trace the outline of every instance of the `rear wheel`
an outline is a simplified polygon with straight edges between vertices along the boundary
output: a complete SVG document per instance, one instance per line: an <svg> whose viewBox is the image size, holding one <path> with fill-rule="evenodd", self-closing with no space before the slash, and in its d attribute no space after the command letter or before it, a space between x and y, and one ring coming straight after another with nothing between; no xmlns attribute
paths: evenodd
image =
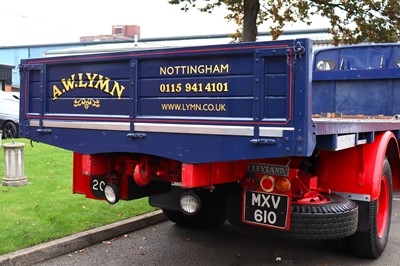
<svg viewBox="0 0 400 266"><path fill-rule="evenodd" d="M3 134L4 138L16 138L18 135L18 130L16 124L10 121L9 121L5 123L2 130L3 130Z"/></svg>
<svg viewBox="0 0 400 266"><path fill-rule="evenodd" d="M364 231L359 231L349 237L349 242L354 253L360 256L370 258L377 258L381 255L385 248L388 240L391 222L392 202L392 174L390 165L386 157L382 168L382 174L380 182L380 193L378 199L369 203L369 212L365 213L363 217L359 217L359 219L364 219L369 221L368 229Z"/></svg>

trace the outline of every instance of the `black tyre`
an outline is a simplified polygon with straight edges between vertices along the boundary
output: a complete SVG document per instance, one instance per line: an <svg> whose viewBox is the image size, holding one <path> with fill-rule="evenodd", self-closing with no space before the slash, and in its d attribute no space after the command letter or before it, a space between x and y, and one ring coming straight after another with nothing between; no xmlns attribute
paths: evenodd
<svg viewBox="0 0 400 266"><path fill-rule="evenodd" d="M228 206L228 219L231 223L240 228L245 228L254 231L267 233L275 235L306 239L332 239L344 237L354 234L357 228L358 218L358 207L356 203L336 194L326 195L324 196L330 199L328 203L314 204L292 204L291 208L290 227L289 231L274 230L266 229L261 227L246 225L241 222L241 199L240 194L236 197L236 207L232 206ZM239 196L240 202L237 198Z"/></svg>
<svg viewBox="0 0 400 266"><path fill-rule="evenodd" d="M357 255L363 257L376 259L381 255L385 248L388 240L391 222L392 204L392 197L393 193L392 186L392 174L390 164L386 157L382 167L382 172L380 194L377 200L369 203L369 211L359 218L370 222L365 231L358 231L353 235L348 238L352 251Z"/></svg>
<svg viewBox="0 0 400 266"><path fill-rule="evenodd" d="M167 218L178 225L187 227L203 229L207 229L216 227L222 224L226 221L226 198L224 194L215 192L211 193L207 191L204 191L197 194L201 200L201 207L198 213L192 215L188 215L180 211L170 210L166 209L162 209Z"/></svg>
<svg viewBox="0 0 400 266"><path fill-rule="evenodd" d="M188 215L186 215L180 211L169 210L167 209L162 209L163 212L168 219L173 222L177 224L177 225L184 226L189 226L189 224L184 217Z"/></svg>
<svg viewBox="0 0 400 266"><path fill-rule="evenodd" d="M3 137L6 138L17 138L18 134L18 130L16 124L11 121L7 121L4 125L2 131L3 129Z"/></svg>
<svg viewBox="0 0 400 266"><path fill-rule="evenodd" d="M337 194L324 195L330 200L328 203L304 205L292 205L291 212L291 229L286 233L290 236L301 238L318 239L333 239L345 237L353 234L357 231L358 217L358 207L356 203Z"/></svg>

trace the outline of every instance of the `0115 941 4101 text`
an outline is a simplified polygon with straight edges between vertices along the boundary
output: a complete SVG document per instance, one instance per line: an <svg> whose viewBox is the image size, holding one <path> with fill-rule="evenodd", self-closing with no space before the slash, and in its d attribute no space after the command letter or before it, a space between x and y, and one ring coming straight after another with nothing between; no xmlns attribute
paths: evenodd
<svg viewBox="0 0 400 266"><path fill-rule="evenodd" d="M211 82L207 83L176 83L166 84L162 83L159 87L159 91L162 93L178 93L182 92L191 93L191 92L196 93L221 93L228 92L228 84L226 81L225 83L219 82Z"/></svg>

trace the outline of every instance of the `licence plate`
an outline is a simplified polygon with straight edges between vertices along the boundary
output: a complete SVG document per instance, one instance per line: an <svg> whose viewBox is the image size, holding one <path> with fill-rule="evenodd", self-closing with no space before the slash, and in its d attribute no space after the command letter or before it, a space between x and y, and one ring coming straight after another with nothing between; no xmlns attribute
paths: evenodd
<svg viewBox="0 0 400 266"><path fill-rule="evenodd" d="M288 217L289 207L289 197L286 195L281 195L269 193L264 193L253 191L244 191L243 196L243 200L242 221L245 223L274 228L289 230L289 221Z"/></svg>

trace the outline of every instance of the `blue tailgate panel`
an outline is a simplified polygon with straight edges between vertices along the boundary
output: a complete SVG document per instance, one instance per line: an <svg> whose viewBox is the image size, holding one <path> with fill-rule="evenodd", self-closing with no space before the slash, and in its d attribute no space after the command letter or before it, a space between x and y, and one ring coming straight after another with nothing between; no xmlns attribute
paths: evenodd
<svg viewBox="0 0 400 266"><path fill-rule="evenodd" d="M189 57L182 59L141 61L138 76L139 80L138 95L138 117L179 117L183 119L198 117L243 118L252 119L253 115L252 85L254 78L253 72L254 66L254 58L242 55L235 57L226 55L218 57Z"/></svg>
<svg viewBox="0 0 400 266"><path fill-rule="evenodd" d="M313 113L318 114L326 112L333 113L341 113L345 115L353 115L376 116L381 115L392 116L400 113L400 46L397 44L377 44L375 45L364 45L333 48L317 51L315 55L313 74ZM318 63L322 64L322 62L330 62L331 66L329 69L321 70L317 68Z"/></svg>
<svg viewBox="0 0 400 266"><path fill-rule="evenodd" d="M311 131L311 110L308 102L310 82L311 42L306 39L285 41L236 44L172 49L149 50L104 54L22 60L21 65L21 136L85 154L112 152L129 152L150 154L192 163L197 163L309 154L315 144ZM293 49L296 44L304 49Z"/></svg>

